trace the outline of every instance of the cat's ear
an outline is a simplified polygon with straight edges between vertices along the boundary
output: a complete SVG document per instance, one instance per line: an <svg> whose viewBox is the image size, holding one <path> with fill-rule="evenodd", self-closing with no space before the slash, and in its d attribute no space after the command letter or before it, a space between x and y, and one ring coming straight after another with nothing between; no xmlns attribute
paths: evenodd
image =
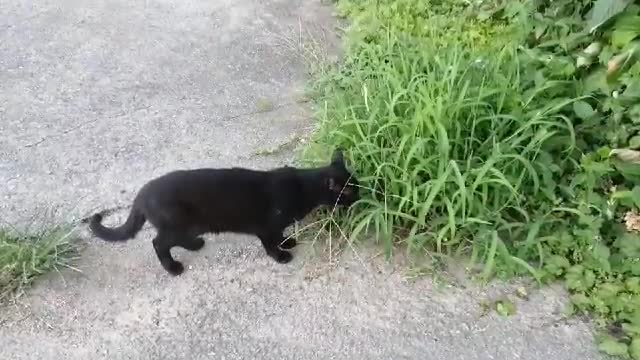
<svg viewBox="0 0 640 360"><path fill-rule="evenodd" d="M336 149L333 154L332 157L332 164L343 165L344 165L344 160L343 153L342 149Z"/></svg>

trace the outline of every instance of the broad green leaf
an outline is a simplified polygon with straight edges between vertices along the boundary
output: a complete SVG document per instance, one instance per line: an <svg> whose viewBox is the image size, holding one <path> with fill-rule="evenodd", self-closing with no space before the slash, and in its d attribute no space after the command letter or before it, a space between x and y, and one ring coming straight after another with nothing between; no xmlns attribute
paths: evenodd
<svg viewBox="0 0 640 360"><path fill-rule="evenodd" d="M633 190L627 190L615 191L611 196L612 200L613 199L619 200L622 205L629 207L638 206L636 207L640 208L640 186L634 186Z"/></svg>
<svg viewBox="0 0 640 360"><path fill-rule="evenodd" d="M638 325L633 324L629 323L625 323L621 325L623 326L622 327L625 332L626 333L635 336L640 336L640 326Z"/></svg>
<svg viewBox="0 0 640 360"><path fill-rule="evenodd" d="M632 198L635 204L639 209L640 207L640 186L636 185L632 190Z"/></svg>
<svg viewBox="0 0 640 360"><path fill-rule="evenodd" d="M623 289L622 285L615 283L606 282L598 285L595 293L598 297L604 301L608 301L616 298L617 296Z"/></svg>
<svg viewBox="0 0 640 360"><path fill-rule="evenodd" d="M629 146L630 148L635 150L639 148L640 148L640 135L635 135L637 136L633 136L629 141Z"/></svg>
<svg viewBox="0 0 640 360"><path fill-rule="evenodd" d="M605 46L598 56L599 63L603 65L606 65L607 63L611 58L614 54L613 49L611 46Z"/></svg>
<svg viewBox="0 0 640 360"><path fill-rule="evenodd" d="M610 155L611 150L609 147L605 146L603 147L602 147L597 150L597 154L602 158L608 158Z"/></svg>
<svg viewBox="0 0 640 360"><path fill-rule="evenodd" d="M570 265L569 261L565 257L557 255L553 255L547 259L546 259L544 268L548 272L556 276L561 275Z"/></svg>
<svg viewBox="0 0 640 360"><path fill-rule="evenodd" d="M586 271L585 269L583 281L586 288L589 289L593 287L595 285L596 281L596 276L592 270L588 269Z"/></svg>
<svg viewBox="0 0 640 360"><path fill-rule="evenodd" d="M640 305L638 306L636 306L634 311L630 314L626 318L629 322L635 325L640 326ZM640 300L640 299L636 298L634 299L639 300Z"/></svg>
<svg viewBox="0 0 640 360"><path fill-rule="evenodd" d="M640 35L640 16L632 13L631 11L627 11L620 15L615 23L614 28L616 30L618 30L634 32L638 35Z"/></svg>
<svg viewBox="0 0 640 360"><path fill-rule="evenodd" d="M631 157L626 161L617 159L613 159L612 163L615 167L627 180L631 181L636 184L640 184L640 163L634 162L635 160Z"/></svg>
<svg viewBox="0 0 640 360"><path fill-rule="evenodd" d="M610 271L609 256L610 258L610 250L605 244L599 243L594 246L594 251L593 255L600 265L603 271Z"/></svg>
<svg viewBox="0 0 640 360"><path fill-rule="evenodd" d="M594 115L595 111L593 109L587 102L580 100L573 103L573 109L576 115L580 118L584 120L589 118Z"/></svg>
<svg viewBox="0 0 640 360"><path fill-rule="evenodd" d="M640 241L639 236L631 233L626 233L615 240L614 245L623 255L629 258L640 257Z"/></svg>
<svg viewBox="0 0 640 360"><path fill-rule="evenodd" d="M625 13L620 15L620 16L613 27L614 29L611 36L611 41L613 45L619 48L622 48L628 44L638 36L640 35L640 16L635 15L627 13Z"/></svg>
<svg viewBox="0 0 640 360"><path fill-rule="evenodd" d="M619 342L614 339L610 338L605 338L598 346L599 349L607 354L614 356L629 356L628 346L626 344Z"/></svg>
<svg viewBox="0 0 640 360"><path fill-rule="evenodd" d="M515 314L516 312L516 308L515 304L511 301L507 299L503 299L496 302L496 312L502 316L510 316Z"/></svg>
<svg viewBox="0 0 640 360"><path fill-rule="evenodd" d="M640 335L634 336L629 346L629 354L633 360L640 360Z"/></svg>
<svg viewBox="0 0 640 360"><path fill-rule="evenodd" d="M625 282L625 286L627 290L628 291L640 295L640 277L629 277Z"/></svg>
<svg viewBox="0 0 640 360"><path fill-rule="evenodd" d="M575 293L570 296L571 303L572 302L579 310L584 310L588 308L591 302L589 298L583 293Z"/></svg>
<svg viewBox="0 0 640 360"><path fill-rule="evenodd" d="M631 100L635 100L640 99L640 79L634 79L629 83L628 83L626 88L624 92L622 93L621 97L627 99Z"/></svg>
<svg viewBox="0 0 640 360"><path fill-rule="evenodd" d="M624 10L632 1L626 0L597 0L593 6L591 17L588 22L587 26L589 33L592 33L605 23Z"/></svg>
<svg viewBox="0 0 640 360"><path fill-rule="evenodd" d="M606 81L606 69L597 69L597 70L590 72L583 80L584 94L588 94L594 92L600 91L604 94L609 94L609 87Z"/></svg>
<svg viewBox="0 0 640 360"><path fill-rule="evenodd" d="M540 39L543 34L544 34L548 27L548 25L546 24L540 24L536 25L534 33L536 39Z"/></svg>
<svg viewBox="0 0 640 360"><path fill-rule="evenodd" d="M565 277L567 286L570 290L583 291L588 290L587 285L584 280L584 267L581 265L575 265L568 269Z"/></svg>
<svg viewBox="0 0 640 360"><path fill-rule="evenodd" d="M622 48L629 44L633 40L639 35L635 31L621 30L613 30L611 37L611 44L618 48Z"/></svg>
<svg viewBox="0 0 640 360"><path fill-rule="evenodd" d="M631 119L634 124L640 124L640 104L637 104L629 108L627 112L627 116Z"/></svg>
<svg viewBox="0 0 640 360"><path fill-rule="evenodd" d="M566 56L550 56L546 63L546 68L551 76L559 76L564 77L572 75L575 72L576 68L573 63L574 63L573 58Z"/></svg>

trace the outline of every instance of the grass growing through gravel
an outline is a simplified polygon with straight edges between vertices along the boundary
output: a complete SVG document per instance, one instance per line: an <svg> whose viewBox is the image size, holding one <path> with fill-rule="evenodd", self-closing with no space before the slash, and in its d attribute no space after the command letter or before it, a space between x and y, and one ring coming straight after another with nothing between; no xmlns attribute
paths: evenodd
<svg viewBox="0 0 640 360"><path fill-rule="evenodd" d="M640 134L640 66L636 62L640 49L633 39L640 35L640 7L618 0L576 1L504 1L342 0L336 6L353 23L346 34L344 62L315 81L319 127L306 152L306 160L325 159L332 148L343 147L362 184L364 199L339 220L350 240L374 237L390 256L402 243L410 254L432 253L463 256L480 265L482 278L530 275L541 284L561 280L571 292L570 313L592 313L599 330L598 343L603 352L640 360L640 217L637 210L640 203Z"/></svg>
<svg viewBox="0 0 640 360"><path fill-rule="evenodd" d="M77 246L72 228L65 226L58 226L40 230L20 231L13 228L0 228L0 304L30 285L39 276L51 271L57 271L65 267L71 267L71 263L77 257Z"/></svg>

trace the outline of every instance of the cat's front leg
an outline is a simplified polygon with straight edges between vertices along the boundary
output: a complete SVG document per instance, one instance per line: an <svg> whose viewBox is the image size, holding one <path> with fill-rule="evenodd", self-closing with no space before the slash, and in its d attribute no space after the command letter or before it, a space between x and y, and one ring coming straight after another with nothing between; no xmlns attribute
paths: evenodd
<svg viewBox="0 0 640 360"><path fill-rule="evenodd" d="M283 239L282 234L276 234L270 231L258 235L267 254L279 263L285 264L291 261L293 257L289 252L281 250L278 246Z"/></svg>
<svg viewBox="0 0 640 360"><path fill-rule="evenodd" d="M287 237L289 238L283 238L281 242L280 243L280 247L283 249L288 250L292 249L297 245L297 241L296 238L292 237Z"/></svg>

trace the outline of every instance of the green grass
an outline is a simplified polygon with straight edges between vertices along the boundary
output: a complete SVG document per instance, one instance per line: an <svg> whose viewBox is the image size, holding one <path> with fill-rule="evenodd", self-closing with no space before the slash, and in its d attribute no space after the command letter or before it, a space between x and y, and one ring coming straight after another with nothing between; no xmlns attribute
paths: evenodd
<svg viewBox="0 0 640 360"><path fill-rule="evenodd" d="M562 280L571 292L571 313L590 312L601 332L598 341L603 352L640 360L640 236L625 223L625 216L640 205L640 153L633 152L634 137L640 138L640 109L634 109L640 101L640 65L627 67L627 74L610 77L612 54L620 50L608 44L610 33L599 34L606 50L585 69L576 65L575 54L595 40L579 32L591 2L562 1L554 3L558 11L543 11L527 2L486 1L479 7L458 1L398 0L341 0L336 7L353 22L346 35L343 63L317 77L313 84L319 127L305 153L307 162L323 162L334 147L344 148L351 166L361 181L364 198L335 222L351 241L373 237L389 255L402 248L413 254L433 253L466 257L481 268L482 279L529 275L541 284Z"/></svg>
<svg viewBox="0 0 640 360"><path fill-rule="evenodd" d="M32 230L25 232L19 231L13 228L0 228L0 302L5 301L29 286L39 276L51 271L57 271L66 267L71 267L72 261L76 258L78 248L72 227L57 226L38 230Z"/></svg>
<svg viewBox="0 0 640 360"><path fill-rule="evenodd" d="M427 247L442 252L460 251L474 242L487 242L487 249L481 254L488 262L487 273L491 272L501 234L510 237L518 231L525 231L532 216L524 209L541 195L541 184L549 171L551 153L564 154L564 161L571 161L569 156L575 148L575 134L571 125L558 110L572 100L542 105L537 92L521 96L519 67L513 49L506 49L490 63L479 66L470 52L459 46L437 47L425 40L419 48L390 35L384 47L366 45L349 66L349 77L342 78L339 85L329 91L316 140L322 145L348 148L355 172L361 175L367 196L354 211L350 222L352 237L356 238L370 226L388 250L393 250L394 230L405 229L402 239L411 251L421 251ZM508 260L530 271L531 267L517 260Z"/></svg>

